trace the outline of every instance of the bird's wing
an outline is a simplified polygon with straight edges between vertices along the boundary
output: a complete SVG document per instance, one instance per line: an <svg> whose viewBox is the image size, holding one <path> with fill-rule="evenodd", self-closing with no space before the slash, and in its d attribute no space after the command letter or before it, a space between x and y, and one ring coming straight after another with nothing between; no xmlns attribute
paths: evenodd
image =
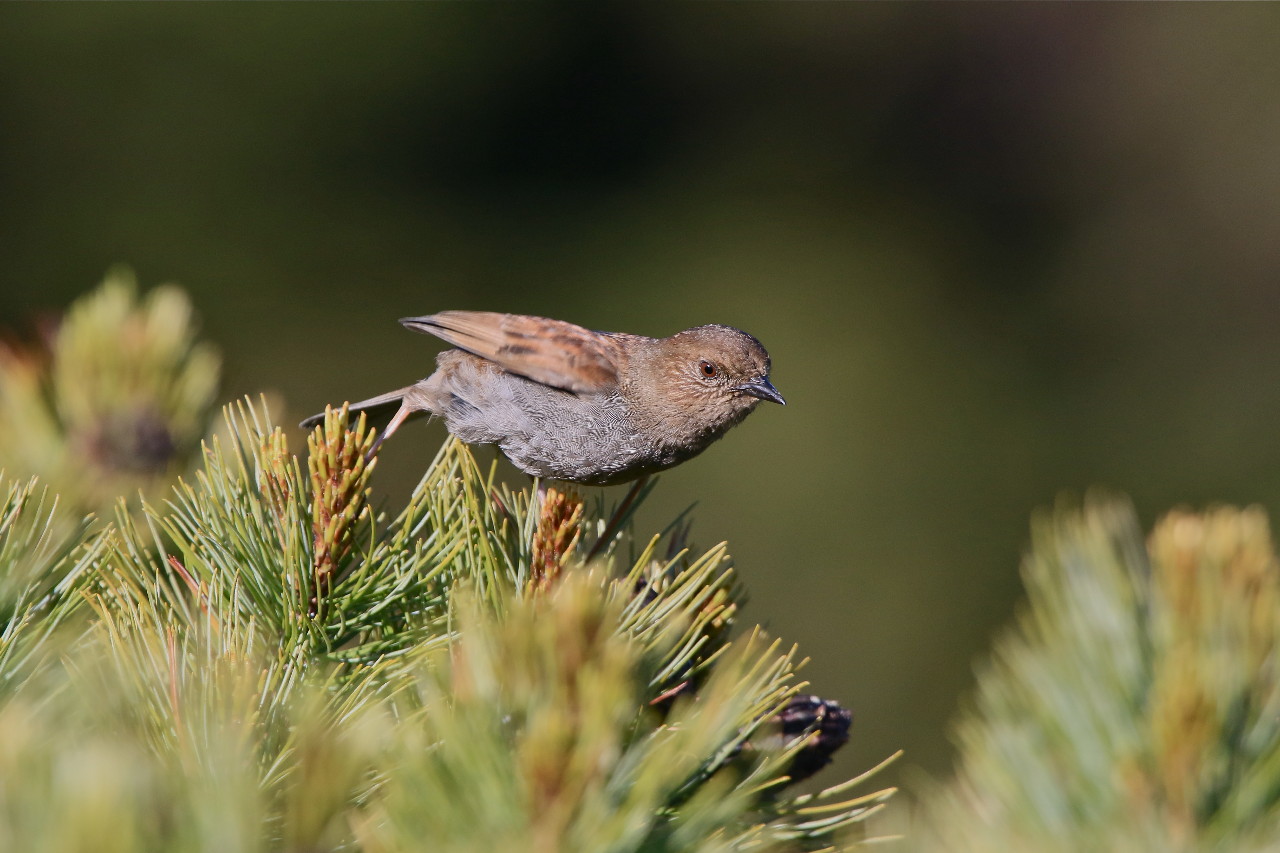
<svg viewBox="0 0 1280 853"><path fill-rule="evenodd" d="M619 368L625 356L620 340L613 335L595 332L567 322L538 317L490 312L446 311L429 316L401 319L401 323L411 330L432 334L456 347L493 362L507 371L550 386L578 393L586 393L607 390L617 384Z"/></svg>

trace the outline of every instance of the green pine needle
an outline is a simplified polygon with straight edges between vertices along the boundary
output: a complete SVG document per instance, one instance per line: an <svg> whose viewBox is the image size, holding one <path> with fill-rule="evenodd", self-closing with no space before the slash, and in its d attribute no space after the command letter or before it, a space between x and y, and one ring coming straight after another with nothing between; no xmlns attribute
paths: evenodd
<svg viewBox="0 0 1280 853"><path fill-rule="evenodd" d="M0 359L0 399L18 401L36 428L20 435L0 428L0 455L45 459L77 506L101 505L102 489L142 490L139 504L117 500L111 522L69 522L41 486L0 481L0 758L0 785L0 849L64 851L585 851L787 851L850 843L892 790L850 797L844 784L813 794L793 793L787 772L820 732L780 735L780 716L802 689L798 651L737 624L743 596L723 543L703 553L689 546L682 519L653 538L636 539L631 520L652 483L619 506L587 505L577 493L506 486L457 439L448 438L404 508L392 517L375 511L374 431L345 408L327 412L299 459L263 399L226 406L225 428L200 444L199 466L166 491L156 486L186 466L177 451L151 468L95 477L63 476L78 452L80 430L116 424L136 439L139 420L116 421L116 414L145 412L178 445L205 433L202 410L216 376L216 359L193 339L188 304L177 290L161 289L138 301L128 278L120 274L73 310L54 344L52 370L7 351ZM40 407L45 396L56 401L56 416Z"/></svg>
<svg viewBox="0 0 1280 853"><path fill-rule="evenodd" d="M1092 499L1081 509L1066 507L1038 519L1024 572L1029 602L1016 627L997 644L992 662L981 672L975 701L956 727L962 755L956 780L931 795L925 828L932 850L1272 850L1280 843L1280 568L1265 514L1259 509L1218 508L1204 513L1174 512L1161 521L1145 542L1130 506L1114 499Z"/></svg>

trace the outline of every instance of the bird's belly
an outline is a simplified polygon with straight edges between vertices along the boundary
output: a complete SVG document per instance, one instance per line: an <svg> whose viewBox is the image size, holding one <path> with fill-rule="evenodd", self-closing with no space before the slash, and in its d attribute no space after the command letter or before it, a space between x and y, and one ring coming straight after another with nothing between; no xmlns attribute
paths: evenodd
<svg viewBox="0 0 1280 853"><path fill-rule="evenodd" d="M475 371L455 371L445 390L448 403L433 408L454 435L469 443L496 444L517 468L533 476L597 485L608 485L632 480L674 466L696 455L738 419L690 433L665 422L638 424L627 401L618 393L587 395L560 390L497 370L483 370L484 363L478 359Z"/></svg>
<svg viewBox="0 0 1280 853"><path fill-rule="evenodd" d="M489 374L486 382L464 381L472 378L467 374L458 375L448 389L450 401L437 412L443 417L450 432L469 443L496 444L517 468L533 476L592 484L607 484L628 480L676 463L655 458L655 449L633 425L620 395L577 395L507 374Z"/></svg>
<svg viewBox="0 0 1280 853"><path fill-rule="evenodd" d="M630 480L676 463L659 458L651 442L633 428L624 411L613 407L569 407L557 412L555 417L537 419L534 428L514 432L497 442L505 455L520 469L534 476L598 485L604 485Z"/></svg>

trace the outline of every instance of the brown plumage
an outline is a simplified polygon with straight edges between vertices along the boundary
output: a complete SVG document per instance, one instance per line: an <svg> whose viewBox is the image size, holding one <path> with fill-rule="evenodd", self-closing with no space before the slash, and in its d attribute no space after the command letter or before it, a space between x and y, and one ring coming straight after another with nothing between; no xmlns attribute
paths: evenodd
<svg viewBox="0 0 1280 853"><path fill-rule="evenodd" d="M456 347L439 354L435 373L413 385L354 404L352 411L397 408L379 442L411 416L424 413L441 416L450 432L469 443L495 443L518 468L536 477L602 485L624 482L676 465L699 453L749 414L761 400L785 403L769 380L770 358L756 338L726 325L701 326L659 339L629 334L596 332L559 320L488 312L445 311L431 316L401 319L406 328L435 335ZM301 423L306 428L323 417L318 414Z"/></svg>

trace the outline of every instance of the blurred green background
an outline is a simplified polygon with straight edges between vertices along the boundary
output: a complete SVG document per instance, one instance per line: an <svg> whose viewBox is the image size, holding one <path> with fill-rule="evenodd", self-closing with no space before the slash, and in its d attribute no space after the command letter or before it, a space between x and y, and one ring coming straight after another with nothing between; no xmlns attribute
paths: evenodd
<svg viewBox="0 0 1280 853"><path fill-rule="evenodd" d="M227 360L226 398L272 388L284 394L291 419L425 377L438 346L397 326L396 318L458 307L550 315L595 328L661 335L708 321L739 325L766 343L787 408L765 407L703 456L664 476L640 523L653 528L696 500L694 538L704 546L728 539L753 600L745 615L811 654L812 691L853 708L855 737L839 761L848 774L905 747L895 780L949 768L946 724L972 682L971 665L1017 608L1017 567L1032 510L1099 483L1131 494L1146 522L1177 503L1280 503L1280 49L1280 9L1272 5L248 5L2 5L0 16L0 327L25 328L96 284L112 263L131 263L147 286L172 279L187 287ZM374 486L390 503L402 499L440 443L441 426L413 424L388 444Z"/></svg>

